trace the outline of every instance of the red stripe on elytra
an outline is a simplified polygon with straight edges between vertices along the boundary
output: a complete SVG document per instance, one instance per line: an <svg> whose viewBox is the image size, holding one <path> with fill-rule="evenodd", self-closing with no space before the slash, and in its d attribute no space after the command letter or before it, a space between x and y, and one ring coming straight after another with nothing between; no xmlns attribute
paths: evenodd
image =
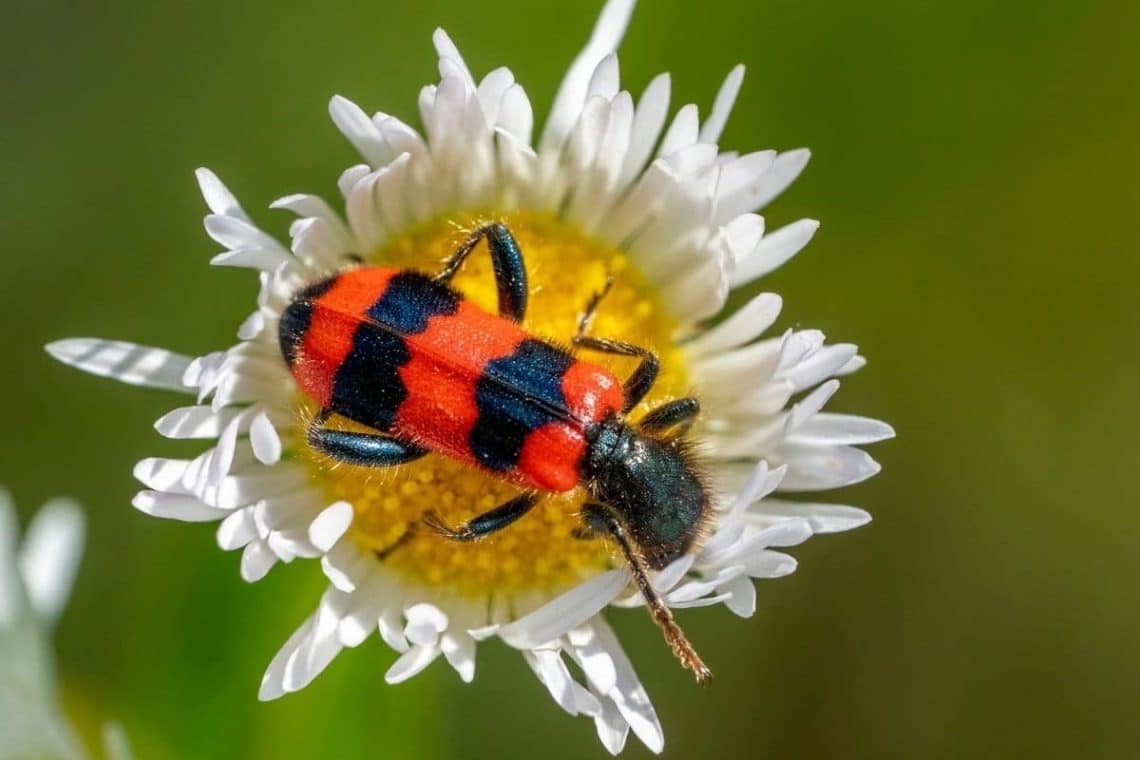
<svg viewBox="0 0 1140 760"><path fill-rule="evenodd" d="M569 409L575 418L586 424L600 422L608 416L620 410L624 404L624 393L620 382L615 375L599 365L579 360L567 369L562 380L562 390Z"/></svg>
<svg viewBox="0 0 1140 760"><path fill-rule="evenodd" d="M613 374L600 366L578 360L567 369L562 378L562 391L569 410L574 418L574 422L553 422L534 430L524 441L516 469L533 485L544 490L559 492L571 490L581 481L579 464L587 448L585 433L588 426L599 422L621 409L624 399L621 384Z"/></svg>
<svg viewBox="0 0 1140 760"><path fill-rule="evenodd" d="M393 276L397 274L399 270L380 268L367 268L348 273L340 277L330 289L314 302L311 320L302 342L299 354L302 360L294 368L294 373L304 392L326 408L331 405L333 388L337 371L352 349L355 334L369 307L381 298Z"/></svg>
<svg viewBox="0 0 1140 760"><path fill-rule="evenodd" d="M577 486L581 477L578 465L587 447L583 425L576 423L554 422L542 426L531 432L524 441L516 468L529 484L544 491L563 492L571 490Z"/></svg>
<svg viewBox="0 0 1140 760"><path fill-rule="evenodd" d="M399 374L409 394L398 412L393 432L402 433L440 452L469 463L475 462L468 440L479 413L475 399L476 385L488 361L512 354L520 342L529 337L518 325L482 310L470 302L462 300L455 315L431 317L425 331L405 338L412 359L400 368Z"/></svg>

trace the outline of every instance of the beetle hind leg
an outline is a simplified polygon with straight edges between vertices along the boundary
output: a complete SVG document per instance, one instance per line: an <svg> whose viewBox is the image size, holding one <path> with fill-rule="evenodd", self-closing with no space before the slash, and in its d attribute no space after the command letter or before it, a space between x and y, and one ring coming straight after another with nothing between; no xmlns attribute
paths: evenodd
<svg viewBox="0 0 1140 760"><path fill-rule="evenodd" d="M332 413L328 410L324 410L310 422L307 431L307 442L317 451L339 462L362 466L385 467L408 463L424 456L429 452L426 448L388 436L331 429L324 425Z"/></svg>
<svg viewBox="0 0 1140 760"><path fill-rule="evenodd" d="M463 542L473 541L503 529L520 518L528 512L538 503L540 496L534 492L525 492L455 528L449 526L433 511L426 512L423 517L424 524L446 538Z"/></svg>

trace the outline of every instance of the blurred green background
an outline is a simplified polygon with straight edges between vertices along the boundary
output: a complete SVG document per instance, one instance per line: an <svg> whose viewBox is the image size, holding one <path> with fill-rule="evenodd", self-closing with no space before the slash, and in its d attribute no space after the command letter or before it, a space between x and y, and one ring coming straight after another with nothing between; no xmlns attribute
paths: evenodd
<svg viewBox="0 0 1140 760"><path fill-rule="evenodd" d="M892 421L900 437L874 449L884 474L837 497L873 510L875 522L851 534L818 538L795 550L801 569L789 579L761 584L759 613L745 622L722 610L680 617L719 677L711 689L696 689L639 611L612 616L659 710L670 757L1134 757L1140 745L1140 617L1135 493L1126 482L1140 455L1138 265L1140 184L1140 5L1119 0L1078 2L703 0L699 3L642 2L621 51L622 81L637 93L660 69L673 72L676 103L695 101L706 111L725 71L741 60L750 70L723 144L730 149L812 147L815 156L805 176L767 212L772 226L807 215L824 221L813 245L762 285L785 295L785 325L820 326L832 339L857 341L870 360L831 406ZM339 757L602 757L590 721L564 717L514 653L497 644L480 648L477 682L467 687L442 663L401 687L385 686L381 676L393 656L376 640L342 656L306 691L267 705L255 701L259 679L272 654L310 610L324 585L315 563L294 563L252 587L238 579L238 556L217 551L212 528L153 520L130 509L132 462L147 455L193 451L159 439L150 426L177 398L86 377L48 360L41 345L69 334L115 337L200 353L228 345L255 292L250 273L211 269L193 168L216 169L260 221L283 234L287 215L260 211L272 198L301 189L335 195L335 176L356 157L327 120L325 103L334 92L416 122L416 92L436 76L430 32L446 26L477 73L509 64L543 114L568 62L586 38L600 2L423 1L418 3L196 2L145 3L8 0L3 7L2 236L6 265L0 284L5 419L0 472L26 514L52 494L75 495L88 509L91 543L57 642L68 707L89 730L105 717L123 720L140 758ZM626 757L649 754L631 737Z"/></svg>

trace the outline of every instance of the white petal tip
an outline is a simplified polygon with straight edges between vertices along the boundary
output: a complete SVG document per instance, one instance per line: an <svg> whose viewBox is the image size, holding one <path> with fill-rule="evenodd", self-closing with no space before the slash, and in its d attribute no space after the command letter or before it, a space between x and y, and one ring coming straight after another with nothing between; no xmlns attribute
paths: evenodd
<svg viewBox="0 0 1140 760"><path fill-rule="evenodd" d="M352 522L354 511L352 505L346 501L340 501L331 505L324 510L314 519L309 528L309 537L312 544L323 552L329 551L344 534Z"/></svg>
<svg viewBox="0 0 1140 760"><path fill-rule="evenodd" d="M267 702L275 700L279 698L285 694L284 690L278 685L263 680L258 692L258 701Z"/></svg>

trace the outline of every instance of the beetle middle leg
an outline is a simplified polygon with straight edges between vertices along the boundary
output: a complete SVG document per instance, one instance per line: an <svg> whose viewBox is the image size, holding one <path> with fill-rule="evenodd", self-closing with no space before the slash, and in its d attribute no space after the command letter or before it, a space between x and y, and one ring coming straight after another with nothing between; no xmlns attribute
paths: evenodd
<svg viewBox="0 0 1140 760"><path fill-rule="evenodd" d="M424 456L429 452L426 448L388 436L331 429L324 426L331 414L331 410L323 410L310 421L307 431L307 442L317 451L335 460L354 465L384 467L408 463Z"/></svg>
<svg viewBox="0 0 1140 760"><path fill-rule="evenodd" d="M422 520L431 528L444 537L458 541L472 541L503 529L523 516L537 504L540 498L539 494L534 492L525 492L476 517L457 528L450 527L433 511L426 512Z"/></svg>
<svg viewBox="0 0 1140 760"><path fill-rule="evenodd" d="M498 293L499 315L520 323L526 313L528 294L528 281L524 258L516 240L503 223L491 223L478 228L450 257L442 270L435 278L436 282L449 283L481 240L486 237L491 257Z"/></svg>

